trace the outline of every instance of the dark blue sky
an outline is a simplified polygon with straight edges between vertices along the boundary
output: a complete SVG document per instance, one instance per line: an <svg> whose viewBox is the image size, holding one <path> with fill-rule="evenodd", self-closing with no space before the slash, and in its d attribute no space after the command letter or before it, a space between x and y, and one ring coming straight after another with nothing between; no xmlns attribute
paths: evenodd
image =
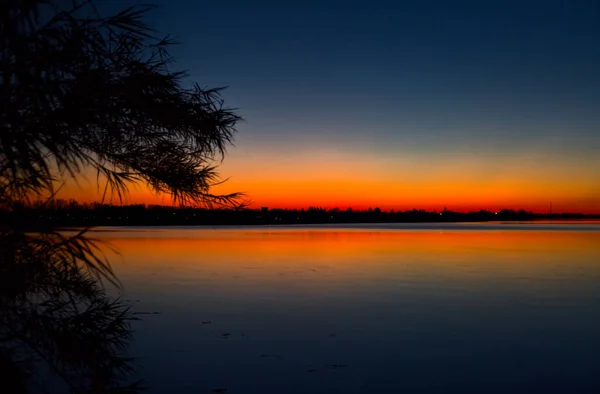
<svg viewBox="0 0 600 394"><path fill-rule="evenodd" d="M282 134L295 139L294 133L307 133L321 139L360 138L367 133L386 146L391 140L417 146L434 138L445 143L451 140L513 142L514 138L534 142L540 137L563 140L567 133L572 135L573 143L596 138L600 124L600 1L414 1L337 2L185 1L155 1L161 7L152 13L152 23L161 31L171 33L183 43L172 51L178 58L177 65L189 70L191 78L203 85L228 85L227 102L241 109L253 138L277 138Z"/></svg>

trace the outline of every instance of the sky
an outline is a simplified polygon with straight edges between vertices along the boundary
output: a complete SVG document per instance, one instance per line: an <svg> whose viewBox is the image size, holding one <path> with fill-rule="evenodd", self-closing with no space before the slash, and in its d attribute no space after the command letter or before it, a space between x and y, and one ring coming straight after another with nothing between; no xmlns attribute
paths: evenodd
<svg viewBox="0 0 600 394"><path fill-rule="evenodd" d="M172 48L176 67L188 70L188 80L204 86L229 86L224 92L225 103L243 116L236 138L220 168L220 174L229 180L215 192L245 191L255 207L300 208L309 206L396 209L441 209L468 210L514 208L540 212L553 211L600 213L600 26L600 0L443 1L196 1L154 0L158 7L149 14L148 22L161 33L170 34L182 44ZM126 203L170 203L169 197L154 195L140 186L127 197ZM97 189L83 184L65 189L64 193L79 199L98 200ZM106 1L104 6L117 9L134 1Z"/></svg>

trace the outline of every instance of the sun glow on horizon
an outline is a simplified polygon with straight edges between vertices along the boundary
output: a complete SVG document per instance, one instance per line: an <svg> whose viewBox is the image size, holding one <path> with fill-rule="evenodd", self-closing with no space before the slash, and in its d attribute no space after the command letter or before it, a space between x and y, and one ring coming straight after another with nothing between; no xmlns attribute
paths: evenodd
<svg viewBox="0 0 600 394"><path fill-rule="evenodd" d="M557 212L600 213L600 177L600 161L558 161L551 156L544 158L529 156L507 158L497 157L436 157L432 155L405 155L398 158L385 157L371 160L369 154L355 155L351 152L330 154L251 155L242 150L227 158L219 170L222 175L232 178L212 190L216 195L242 191L250 201L250 208L267 207L271 208L298 209L310 207L367 209L378 207L383 210L410 210L414 209L441 210L445 207L459 212L484 210L523 209L540 213ZM87 175L76 184L69 180L57 196L90 202L100 201L104 187L97 188L95 177ZM157 195L143 185L133 185L122 203L172 205L169 195ZM120 203L114 196L105 200Z"/></svg>

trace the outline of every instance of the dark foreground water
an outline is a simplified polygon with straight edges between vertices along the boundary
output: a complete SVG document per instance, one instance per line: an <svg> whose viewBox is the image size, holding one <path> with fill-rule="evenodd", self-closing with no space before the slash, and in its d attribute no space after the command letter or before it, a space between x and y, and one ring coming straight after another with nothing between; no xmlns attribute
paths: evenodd
<svg viewBox="0 0 600 394"><path fill-rule="evenodd" d="M600 385L600 227L596 224L480 225L378 225L333 227L191 228L134 228L95 233L121 251L121 256L110 258L125 287L123 298L131 300L137 312L159 314L141 314L142 320L135 323L136 337L130 352L139 358L141 372L152 393L207 393L220 389L232 393L599 393Z"/></svg>

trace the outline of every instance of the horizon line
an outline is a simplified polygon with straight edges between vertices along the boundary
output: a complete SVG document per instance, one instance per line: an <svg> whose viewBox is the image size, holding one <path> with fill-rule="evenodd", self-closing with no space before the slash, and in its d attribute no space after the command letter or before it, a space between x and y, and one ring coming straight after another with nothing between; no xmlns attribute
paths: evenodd
<svg viewBox="0 0 600 394"><path fill-rule="evenodd" d="M522 208L511 208L507 207L492 210L483 208L479 209L447 209L447 206L442 209L435 208L431 209L413 207L408 209L382 208L378 206L365 208L355 208L351 206L344 208L337 206L328 206L310 205L306 207L283 207L279 206L271 207L267 206L247 207L238 208L234 207L214 207L216 208L179 204L160 204L139 202L141 203L108 202L94 201L90 202L86 201L79 201L75 199L57 198L48 201L60 201L72 204L73 202L82 207L96 205L102 206L123 207L141 206L148 207L156 207L178 209L231 210L251 210L262 211L266 209L268 211L280 210L285 211L306 211L310 210L325 211L329 212L336 211L340 213L349 212L369 212L378 211L384 213L396 213L420 211L430 213L438 213L442 212L468 214L469 213L479 213L483 212L496 214L502 211L528 213L540 215L577 215L600 216L600 213L592 213L568 211L559 212L535 210L529 210ZM43 204L40 200L33 202L29 202L30 205Z"/></svg>

